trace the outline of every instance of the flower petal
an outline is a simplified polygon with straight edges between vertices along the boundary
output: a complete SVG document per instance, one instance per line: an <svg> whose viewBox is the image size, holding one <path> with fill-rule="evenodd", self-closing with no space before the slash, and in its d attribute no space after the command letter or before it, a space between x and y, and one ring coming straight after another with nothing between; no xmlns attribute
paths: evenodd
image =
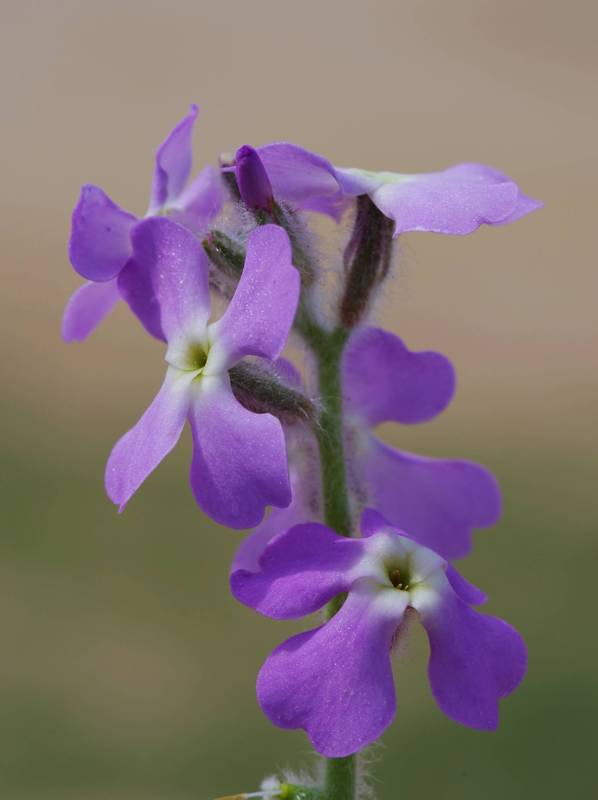
<svg viewBox="0 0 598 800"><path fill-rule="evenodd" d="M248 411L234 398L227 376L215 377L204 376L194 386L193 400L189 414L194 445L190 479L197 502L204 512L217 522L235 528L252 528L261 521L266 505L288 506L291 499L284 434L279 421L270 414L258 414Z"/></svg>
<svg viewBox="0 0 598 800"><path fill-rule="evenodd" d="M208 165L199 173L177 199L176 205L169 211L171 218L193 231L197 236L204 233L213 219L220 213L224 202L224 192L220 175L212 165Z"/></svg>
<svg viewBox="0 0 598 800"><path fill-rule="evenodd" d="M430 642L429 678L433 694L442 711L456 721L474 728L492 730L498 726L498 700L513 691L524 677L527 661L525 644L518 632L504 621L494 617L479 614L452 592L446 591L439 606L420 614Z"/></svg>
<svg viewBox="0 0 598 800"><path fill-rule="evenodd" d="M467 235L483 224L500 224L517 218L540 205L520 194L518 186L506 176L497 171L480 164L460 164L441 172L407 176L402 181L385 183L371 193L372 200L384 214L395 221L395 236L410 231L425 231L456 235Z"/></svg>
<svg viewBox="0 0 598 800"><path fill-rule="evenodd" d="M310 490L301 479L300 475L294 474L291 468L290 477L292 493L291 503L285 508L273 508L261 524L245 537L236 552L231 567L231 575L238 570L242 570L250 572L258 572L260 568L259 561L267 545L274 537L296 525L314 517L311 505L307 496Z"/></svg>
<svg viewBox="0 0 598 800"><path fill-rule="evenodd" d="M328 757L344 757L370 744L380 736L395 716L396 703L390 657L392 639L401 621L407 602L407 594L393 589L380 590L368 581L360 581L354 586L340 610L330 621L316 629L293 637L282 644L269 656L258 675L257 686L258 701L264 712L275 725L285 729L304 728L317 752Z"/></svg>
<svg viewBox="0 0 598 800"><path fill-rule="evenodd" d="M391 420L407 424L423 422L436 416L447 407L453 397L455 386L455 374L451 362L442 354L431 351L411 352L400 338L388 332L375 328L362 328L349 341L343 359L343 380L345 399L349 407L372 426Z"/></svg>
<svg viewBox="0 0 598 800"><path fill-rule="evenodd" d="M290 505L286 508L273 508L259 526L245 537L236 551L231 567L230 576L239 571L254 573L260 570L259 561L268 544L274 537L299 523L306 518L302 504L296 502L294 490L293 497Z"/></svg>
<svg viewBox="0 0 598 800"><path fill-rule="evenodd" d="M153 287L151 271L147 269L141 261L131 258L122 270L117 279L119 292L121 296L139 320L149 334L162 341L167 341L162 329L160 304Z"/></svg>
<svg viewBox="0 0 598 800"><path fill-rule="evenodd" d="M135 426L124 435L115 446L108 460L105 476L106 490L111 500L118 505L121 511L131 497L147 477L173 448L177 442L184 426L189 405L189 388L193 379L193 373L185 373L169 367L162 386L152 403Z"/></svg>
<svg viewBox="0 0 598 800"><path fill-rule="evenodd" d="M266 225L255 229L249 237L245 262L241 278L234 295L223 316L210 326L210 339L219 353L218 363L230 367L245 355L254 355L273 360L279 356L285 345L294 317L299 297L300 283L299 273L292 264L291 248L287 233L277 225Z"/></svg>
<svg viewBox="0 0 598 800"><path fill-rule="evenodd" d="M192 233L182 226L165 217L153 217L140 222L133 230L132 237L134 252L133 257L123 271L119 283L123 296L147 328L153 335L162 334L169 343L180 338L205 337L206 324L210 314L210 301L207 257L200 243Z"/></svg>
<svg viewBox="0 0 598 800"><path fill-rule="evenodd" d="M317 523L294 525L290 530L280 532L267 546L259 558L259 572L237 571L231 575L231 590L236 599L265 615L277 619L300 617L316 611L337 595L348 590L351 582L350 568L364 555L364 544L360 540L341 537L325 526Z"/></svg>
<svg viewBox="0 0 598 800"><path fill-rule="evenodd" d="M266 145L257 149L258 153L272 186L275 198L297 208L303 208L310 204L315 198L341 196L339 185L334 168L330 162L323 157L291 143L280 142Z"/></svg>
<svg viewBox="0 0 598 800"><path fill-rule="evenodd" d="M192 163L192 134L199 107L195 105L191 105L188 114L178 123L159 147L156 153L150 204L147 214L153 214L175 202L182 191L190 174Z"/></svg>
<svg viewBox="0 0 598 800"><path fill-rule="evenodd" d="M83 341L111 311L119 300L120 296L116 280L99 283L89 281L75 291L66 305L62 322L62 335L65 341Z"/></svg>
<svg viewBox="0 0 598 800"><path fill-rule="evenodd" d="M285 431L292 498L291 503L285 508L272 508L268 515L259 526L246 536L236 551L230 570L231 575L239 569L257 573L260 568L259 560L270 540L279 534L302 522L319 520L321 516L321 485L318 464L317 447L314 442L305 438L305 431L287 427ZM297 369L286 359L281 358L273 362L273 367L280 378L290 386L299 387L301 383L301 377Z"/></svg>
<svg viewBox="0 0 598 800"><path fill-rule="evenodd" d="M446 576L454 592L466 603L470 605L479 605L484 604L487 600L487 596L484 592L464 578L455 568L452 564L448 564L446 570Z"/></svg>
<svg viewBox="0 0 598 800"><path fill-rule="evenodd" d="M491 526L496 522L500 513L500 493L495 478L483 467L469 461L434 459L392 449L372 436L360 456L358 468L365 478L368 503L380 511L392 524L405 531L417 542L430 548L446 558L460 558L471 550L472 528Z"/></svg>
<svg viewBox="0 0 598 800"><path fill-rule="evenodd" d="M69 258L76 271L89 280L100 282L111 280L118 274L127 261L131 253L130 233L137 220L135 216L117 206L99 187L89 184L82 187L79 200L72 214L72 224L69 245Z"/></svg>

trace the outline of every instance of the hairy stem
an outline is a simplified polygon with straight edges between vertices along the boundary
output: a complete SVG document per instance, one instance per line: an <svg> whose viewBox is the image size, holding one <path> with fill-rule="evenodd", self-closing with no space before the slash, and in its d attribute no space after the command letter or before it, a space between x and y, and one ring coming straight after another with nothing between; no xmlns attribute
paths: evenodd
<svg viewBox="0 0 598 800"><path fill-rule="evenodd" d="M321 408L316 432L320 454L325 522L338 533L344 536L352 536L352 523L348 497L343 436L342 397L340 366L341 357L347 338L347 333L340 328L331 333L321 332L314 344L314 349L317 361L319 392Z"/></svg>
<svg viewBox="0 0 598 800"><path fill-rule="evenodd" d="M316 431L320 455L325 523L343 536L352 536L352 523L348 492L344 449L341 371L341 358L348 336L348 332L340 328L330 333L313 327L307 337L316 358L321 408ZM356 791L356 756L326 759L324 791L324 800L354 800ZM328 605L327 616L331 617L337 612L342 602L342 598L336 598Z"/></svg>

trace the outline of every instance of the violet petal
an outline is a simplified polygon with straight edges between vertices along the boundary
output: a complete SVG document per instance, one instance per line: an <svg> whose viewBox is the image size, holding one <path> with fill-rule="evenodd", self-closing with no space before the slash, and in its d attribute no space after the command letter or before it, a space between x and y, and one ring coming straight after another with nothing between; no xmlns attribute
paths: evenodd
<svg viewBox="0 0 598 800"><path fill-rule="evenodd" d="M391 420L406 424L419 423L433 418L446 408L453 397L455 386L455 373L451 362L442 354L431 351L414 352L409 350L400 338L389 332L371 327L359 329L349 342L343 357L343 387L347 405L372 426Z"/></svg>
<svg viewBox="0 0 598 800"><path fill-rule="evenodd" d="M396 702L390 658L391 643L405 610L407 594L393 589L381 591L367 580L358 582L352 589L342 607L332 619L317 629L294 636L282 644L269 656L258 675L257 686L258 701L264 712L275 725L285 729L304 728L317 752L327 757L343 757L358 751L379 738L395 716Z"/></svg>
<svg viewBox="0 0 598 800"><path fill-rule="evenodd" d="M300 617L316 611L337 595L349 589L351 578L349 570L364 555L364 545L360 540L341 537L325 526L317 523L299 524L273 538L262 553L259 562L259 571L254 573L243 570L233 573L231 577L231 590L237 600L272 618L281 619Z"/></svg>
<svg viewBox="0 0 598 800"><path fill-rule="evenodd" d="M189 416L193 434L193 457L190 474L191 483L198 505L215 521L233 528L249 528L261 522L266 505L288 506L291 499L284 434L279 421L270 414L259 414L248 411L235 399L226 375L219 377L202 377L195 386Z"/></svg>
<svg viewBox="0 0 598 800"><path fill-rule="evenodd" d="M87 184L82 187L78 202L73 211L71 233L69 244L69 258L76 271L84 277L93 281L102 282L110 280L118 274L129 258L131 251L130 232L137 220L135 216L119 207L97 186Z"/></svg>
<svg viewBox="0 0 598 800"><path fill-rule="evenodd" d="M75 291L66 305L62 322L62 335L65 341L83 341L112 310L120 298L116 279L102 283L88 282Z"/></svg>
<svg viewBox="0 0 598 800"><path fill-rule="evenodd" d="M188 114L176 125L156 151L154 172L152 184L150 205L147 214L154 214L177 200L185 185L191 171L192 163L192 134L198 111L197 105L191 105Z"/></svg>
<svg viewBox="0 0 598 800"><path fill-rule="evenodd" d="M495 479L484 467L468 461L436 459L420 456L390 448L373 436L359 458L359 468L365 478L369 504L375 507L395 526L405 531L417 542L434 550L445 558L459 558L470 552L472 529L494 525L500 514L500 492Z"/></svg>
<svg viewBox="0 0 598 800"><path fill-rule="evenodd" d="M284 230L276 225L265 225L254 230L249 237L244 268L234 296L222 317L210 326L210 336L224 363L230 367L245 355L255 355L273 360L279 356L285 345L294 317L299 297L300 283L299 273L292 264L290 242Z"/></svg>
<svg viewBox="0 0 598 800"><path fill-rule="evenodd" d="M256 149L264 166L273 189L275 198L297 208L303 208L315 198L326 197L331 199L341 197L341 192L334 168L330 162L323 157L291 143L279 142L266 145Z"/></svg>
<svg viewBox="0 0 598 800"><path fill-rule="evenodd" d="M497 618L480 614L472 609L460 598L448 591L435 610L420 614L430 642L429 678L433 694L442 711L456 721L473 728L492 730L498 726L498 700L513 691L524 677L527 661L525 644L517 631L505 622Z"/></svg>
<svg viewBox="0 0 598 800"><path fill-rule="evenodd" d="M106 490L111 500L122 510L130 498L148 476L174 447L179 439L184 426L189 405L189 388L194 375L169 368L162 387L151 404L136 425L125 434L114 447L107 463L105 475Z"/></svg>
<svg viewBox="0 0 598 800"><path fill-rule="evenodd" d="M224 203L224 192L220 175L212 165L206 165L183 191L178 198L175 207L171 208L168 216L191 230L197 235L204 234L209 225L221 211Z"/></svg>
<svg viewBox="0 0 598 800"><path fill-rule="evenodd" d="M182 336L205 335L205 329L210 313L210 300L207 257L199 241L189 230L165 217L153 217L140 222L134 229L132 235L134 255L123 271L119 284L124 297L141 320L152 334L161 331L168 342Z"/></svg>

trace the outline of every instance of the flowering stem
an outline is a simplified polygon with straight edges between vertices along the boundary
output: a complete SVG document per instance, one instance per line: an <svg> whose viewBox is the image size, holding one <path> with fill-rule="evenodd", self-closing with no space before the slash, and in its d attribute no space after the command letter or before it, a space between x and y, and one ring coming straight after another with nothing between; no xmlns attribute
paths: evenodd
<svg viewBox="0 0 598 800"><path fill-rule="evenodd" d="M342 402L340 364L342 353L347 340L347 332L341 328L329 333L321 330L311 335L311 343L316 356L321 409L316 432L320 453L324 507L324 522L342 536L351 536L352 524L348 498L343 437Z"/></svg>
<svg viewBox="0 0 598 800"><path fill-rule="evenodd" d="M308 340L316 358L321 409L316 430L320 454L325 523L343 536L352 536L352 524L347 485L343 432L341 375L341 358L349 333L341 327L330 333L314 327L310 329ZM356 755L343 758L331 758L326 760L324 791L324 800L354 800L356 789ZM337 612L343 598L335 598L328 606L327 614L330 618Z"/></svg>

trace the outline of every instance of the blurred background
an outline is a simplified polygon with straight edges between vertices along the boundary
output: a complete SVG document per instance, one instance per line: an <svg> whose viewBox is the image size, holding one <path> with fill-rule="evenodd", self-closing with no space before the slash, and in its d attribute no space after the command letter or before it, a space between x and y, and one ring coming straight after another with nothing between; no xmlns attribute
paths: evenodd
<svg viewBox="0 0 598 800"><path fill-rule="evenodd" d="M530 648L530 672L522 688L502 705L502 725L495 735L471 732L443 718L430 697L425 678L426 646L420 636L398 672L398 718L372 756L378 797L505 798L590 797L596 790L596 576L598 548L596 481L598 374L596 311L597 60L595 42L598 10L591 0L513 0L273 2L121 0L0 1L2 315L0 611L3 648L0 660L0 797L76 800L202 800L257 787L264 774L282 767L310 767L311 759L304 734L277 731L261 715L254 697L255 672L274 644L301 626L269 622L232 601L227 588L227 566L240 537L203 519L187 487L188 440L169 457L119 518L103 493L103 468L112 444L140 415L162 379L162 350L121 307L84 345L60 343L62 306L79 282L65 256L70 216L81 182L97 182L122 206L141 214L146 210L154 149L194 100L202 107L196 135L197 167L240 145L287 138L324 154L339 165L411 172L435 170L466 159L490 163L514 177L526 192L545 201L546 209L506 228L484 229L465 239L413 234L405 238L400 274L384 304L382 320L415 348L439 348L458 367L459 389L454 405L435 423L409 429L392 426L384 434L395 444L424 453L478 459L496 471L504 491L504 516L496 530L480 532L464 573L491 593L489 610L507 618L524 633Z"/></svg>

